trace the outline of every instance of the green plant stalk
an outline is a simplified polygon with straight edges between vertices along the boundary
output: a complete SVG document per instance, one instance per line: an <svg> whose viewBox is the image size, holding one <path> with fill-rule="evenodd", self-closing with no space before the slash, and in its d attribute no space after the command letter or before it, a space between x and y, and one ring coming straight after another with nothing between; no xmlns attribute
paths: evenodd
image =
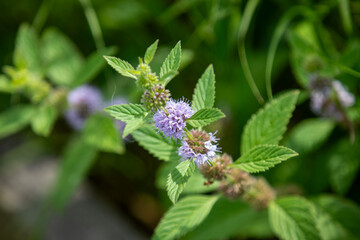
<svg viewBox="0 0 360 240"><path fill-rule="evenodd" d="M313 12L306 7L300 6L295 6L288 11L284 15L280 20L278 25L276 26L275 31L272 37L269 48L267 56L266 64L265 77L265 82L267 94L269 99L271 100L272 98L271 77L272 73L272 69L275 57L276 51L278 47L280 41L283 35L291 21L297 16L300 15L311 17Z"/></svg>
<svg viewBox="0 0 360 240"><path fill-rule="evenodd" d="M40 32L45 22L53 5L54 1L55 0L44 0L41 5L33 21L32 25L37 32Z"/></svg>
<svg viewBox="0 0 360 240"><path fill-rule="evenodd" d="M95 11L92 5L91 0L79 0L84 10L85 15L91 31L92 35L94 39L97 50L101 50L105 48L105 43L103 37L102 31L100 25Z"/></svg>
<svg viewBox="0 0 360 240"><path fill-rule="evenodd" d="M249 0L249 1L246 5L241 23L239 28L238 39L238 52L241 65L244 72L245 77L254 95L259 103L262 104L264 103L264 100L260 93L260 92L255 82L250 69L249 66L246 55L245 46L245 39L251 20L258 5L260 1L261 0Z"/></svg>
<svg viewBox="0 0 360 240"><path fill-rule="evenodd" d="M351 35L353 32L353 28L351 18L350 10L349 5L349 1L347 0L338 0L339 5L339 9L343 26L344 26L345 32L349 35Z"/></svg>

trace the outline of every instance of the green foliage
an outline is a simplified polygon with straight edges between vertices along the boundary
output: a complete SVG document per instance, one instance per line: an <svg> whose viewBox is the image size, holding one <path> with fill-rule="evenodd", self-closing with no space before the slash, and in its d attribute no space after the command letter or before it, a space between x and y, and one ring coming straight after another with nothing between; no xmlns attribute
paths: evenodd
<svg viewBox="0 0 360 240"><path fill-rule="evenodd" d="M38 74L42 74L42 67L41 54L39 50L39 43L36 35L34 31L30 26L26 24L22 24L18 32L16 39L14 55L13 57L14 65L19 69L27 68Z"/></svg>
<svg viewBox="0 0 360 240"><path fill-rule="evenodd" d="M33 131L37 134L45 137L49 135L52 129L58 115L58 112L56 108L50 105L44 104L39 107L33 117L31 123Z"/></svg>
<svg viewBox="0 0 360 240"><path fill-rule="evenodd" d="M161 160L168 161L179 161L179 157L177 153L177 145L175 141L171 139L166 138L161 134L153 127L148 125L145 125L133 132L132 131L132 135L138 143L156 157Z"/></svg>
<svg viewBox="0 0 360 240"><path fill-rule="evenodd" d="M123 138L124 137L131 133L140 127L145 123L145 118L147 114L146 110L142 105L138 104L133 104L129 104L115 105L105 108L105 112L106 110L110 115L119 120L123 121L127 123L124 130L123 134Z"/></svg>
<svg viewBox="0 0 360 240"><path fill-rule="evenodd" d="M63 86L69 86L77 73L79 72L83 64L84 60L82 56L76 47L64 34L57 30L53 29L47 29L44 33L41 39L41 49L43 59L46 64L47 72L46 70L47 75L52 82L58 85Z"/></svg>
<svg viewBox="0 0 360 240"><path fill-rule="evenodd" d="M11 109L1 113L0 116L0 138L2 138L14 133L20 130L30 123L31 120L35 113L35 109L31 106L27 105L19 105L11 108Z"/></svg>
<svg viewBox="0 0 360 240"><path fill-rule="evenodd" d="M198 82L194 91L193 97L192 104L193 109L198 110L200 110L206 108L212 108L214 104L215 98L215 76L214 72L213 67L214 66L210 65L208 67L202 75Z"/></svg>
<svg viewBox="0 0 360 240"><path fill-rule="evenodd" d="M93 147L99 150L107 152L112 152L121 154L125 152L124 144L120 136L119 131L116 127L114 120L102 115L99 114L91 116L89 119L88 118L84 127L84 138L87 143Z"/></svg>
<svg viewBox="0 0 360 240"><path fill-rule="evenodd" d="M163 63L160 69L160 81L165 85L167 85L171 80L173 78L178 74L178 69L180 65L181 57L181 45L180 40L171 51Z"/></svg>
<svg viewBox="0 0 360 240"><path fill-rule="evenodd" d="M296 240L309 239L313 240L320 239L318 231L316 227L316 220L314 216L315 206L305 199L301 197L293 197L287 197L281 198L271 203L269 209L269 218L271 226L274 231L281 239L290 240Z"/></svg>
<svg viewBox="0 0 360 240"><path fill-rule="evenodd" d="M94 161L96 156L96 150L93 146L89 145L81 138L77 138L69 142L65 150L64 156L62 161L60 167L55 185L50 195L50 200L51 204L57 208L62 209L83 179Z"/></svg>
<svg viewBox="0 0 360 240"><path fill-rule="evenodd" d="M198 227L184 236L184 239L189 240L210 240L227 239L231 237L240 236L244 239L253 238L269 238L273 235L268 220L268 215L266 210L262 211L257 211L247 204L242 201L233 201L229 200L222 196L215 204L207 217ZM255 232L251 230L257 228Z"/></svg>
<svg viewBox="0 0 360 240"><path fill-rule="evenodd" d="M100 71L104 66L105 64L103 60L103 55L110 55L115 53L115 48L106 48L106 49L96 52L90 55L85 62L75 74L72 79L70 83L72 88L80 85L85 84L95 77Z"/></svg>
<svg viewBox="0 0 360 240"><path fill-rule="evenodd" d="M193 174L186 184L182 192L182 194L194 194L205 193L213 191L217 189L219 185L218 182L214 182L213 184L209 185L205 185L203 184L205 180L202 174L199 173L198 168L195 168L195 170ZM168 176L171 171L177 166L178 162L179 161L173 161L169 162L163 163L157 171L156 180L155 185L156 183L157 188L162 189L166 189L166 185Z"/></svg>
<svg viewBox="0 0 360 240"><path fill-rule="evenodd" d="M157 49L158 43L159 40L156 40L153 44L148 47L145 53L144 60L146 64L150 64L150 63L152 60L155 54Z"/></svg>
<svg viewBox="0 0 360 240"><path fill-rule="evenodd" d="M157 240L166 240L175 239L180 237L186 233L200 224L207 216L218 198L218 196L202 196L190 196L183 199L169 209L164 216L157 227L156 227L154 235L152 239Z"/></svg>
<svg viewBox="0 0 360 240"><path fill-rule="evenodd" d="M242 134L241 151L243 154L247 152L257 145L270 144L278 144L286 130L286 127L292 115L293 110L294 110L299 91L292 91L282 95L266 104L264 108L260 110L254 115L251 118L247 123Z"/></svg>
<svg viewBox="0 0 360 240"><path fill-rule="evenodd" d="M354 203L348 200L342 199L338 197L327 195L323 195L312 199L317 208L316 219L320 235L323 240L343 239L356 240L360 235L360 230L358 226L360 219L360 208Z"/></svg>
<svg viewBox="0 0 360 240"><path fill-rule="evenodd" d="M187 122L194 127L202 127L207 125L221 118L225 117L225 116L221 111L221 110L214 108L208 109L210 108L204 108L206 109L202 109L196 112L191 118L187 119Z"/></svg>
<svg viewBox="0 0 360 240"><path fill-rule="evenodd" d="M306 119L298 124L291 131L287 140L287 144L286 145L295 150L301 153L307 153L315 150L323 144L327 140L334 128L335 124L332 120L328 119Z"/></svg>
<svg viewBox="0 0 360 240"><path fill-rule="evenodd" d="M137 78L133 73L135 70L131 64L125 61L115 57L111 56L104 56L104 57L108 64L112 67L120 74L126 77L137 79Z"/></svg>
<svg viewBox="0 0 360 240"><path fill-rule="evenodd" d="M291 149L280 146L272 145L258 145L253 148L247 152L234 162L231 166L238 168L250 173L254 173L268 170L270 168L290 158L299 155Z"/></svg>
<svg viewBox="0 0 360 240"><path fill-rule="evenodd" d="M358 170L360 166L359 156L360 152L360 145L358 140L353 144L346 138L340 140L334 148L332 149L331 154L328 160L328 167L330 179L330 183L333 189L339 194L343 195L348 191L356 177Z"/></svg>
<svg viewBox="0 0 360 240"><path fill-rule="evenodd" d="M169 173L167 181L167 189L168 195L171 201L175 204L184 188L186 184L193 174L195 169L195 164L193 161L189 160L185 160L180 163Z"/></svg>

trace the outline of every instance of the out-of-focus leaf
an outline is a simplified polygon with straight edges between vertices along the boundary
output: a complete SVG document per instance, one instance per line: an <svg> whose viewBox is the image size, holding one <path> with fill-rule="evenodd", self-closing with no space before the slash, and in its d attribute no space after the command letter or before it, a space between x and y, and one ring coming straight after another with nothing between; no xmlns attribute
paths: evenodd
<svg viewBox="0 0 360 240"><path fill-rule="evenodd" d="M269 210L269 214L270 224L275 233L282 239L289 240L295 240L310 239L314 240L321 239L319 235L319 231L316 227L316 220L314 216L315 207L312 203L301 197L285 197L276 200L270 204Z"/></svg>
<svg viewBox="0 0 360 240"><path fill-rule="evenodd" d="M94 115L87 119L84 129L84 138L87 143L92 146L100 150L108 152L112 152L121 154L125 152L124 144L120 136L119 130L116 128L114 120L109 118L109 117L98 114L99 115Z"/></svg>
<svg viewBox="0 0 360 240"><path fill-rule="evenodd" d="M47 67L46 73L50 80L54 83L61 86L71 86L74 79L76 75L80 70L83 63L83 58L82 56L74 44L64 34L59 31L55 29L47 29L43 35L41 41L42 51L42 55L44 62Z"/></svg>
<svg viewBox="0 0 360 240"><path fill-rule="evenodd" d="M354 181L360 165L360 161L359 157L360 151L360 145L358 140L353 144L346 138L341 140L333 150L330 157L328 161L328 166L330 179L330 183L332 187L337 193L341 194L345 194L351 186Z"/></svg>
<svg viewBox="0 0 360 240"><path fill-rule="evenodd" d="M33 131L37 134L41 136L45 136L45 137L49 135L56 120L58 114L56 108L50 105L42 105L37 109L31 122Z"/></svg>
<svg viewBox="0 0 360 240"><path fill-rule="evenodd" d="M330 135L335 126L335 124L332 120L328 119L321 119L318 118L314 119L307 119L299 123L296 127L292 129L286 143L287 146L295 150L301 154L309 152L315 150L323 144Z"/></svg>
<svg viewBox="0 0 360 240"><path fill-rule="evenodd" d="M50 203L58 209L62 209L66 204L73 193L86 176L87 172L93 163L95 159L96 155L96 148L88 144L81 138L77 138L69 142L66 148L60 167L55 185L50 195Z"/></svg>
<svg viewBox="0 0 360 240"><path fill-rule="evenodd" d="M1 113L0 116L0 138L2 138L14 133L20 130L26 126L28 124L29 124L33 116L34 116L35 110L32 106L26 105L19 105L17 106L11 107L11 109Z"/></svg>
<svg viewBox="0 0 360 240"><path fill-rule="evenodd" d="M116 50L116 48L112 47L110 47L99 52L99 51L92 54L86 59L85 63L81 66L79 70L75 75L71 82L71 86L75 87L86 83L93 79L105 65L105 62L103 58L103 55L110 55L115 54Z"/></svg>
<svg viewBox="0 0 360 240"><path fill-rule="evenodd" d="M268 216L267 211L262 211L260 212L255 210L247 204L242 201L231 201L222 196L215 204L206 219L195 229L184 236L184 239L189 240L211 240L226 239L237 236L241 236L245 239L254 237L255 238L268 238L272 236L272 231L268 222ZM257 232L252 230L257 227Z"/></svg>
<svg viewBox="0 0 360 240"><path fill-rule="evenodd" d="M40 49L38 39L34 30L27 24L22 24L19 29L16 39L14 55L13 60L14 60L14 64L17 68L21 69L26 68L38 74L42 74L42 65Z"/></svg>
<svg viewBox="0 0 360 240"><path fill-rule="evenodd" d="M354 203L348 200L333 196L327 195L322 195L311 200L316 204L317 210L317 216L316 214L317 227L323 240L345 239L352 240L358 239L360 235L360 230L358 224L360 221L360 208Z"/></svg>

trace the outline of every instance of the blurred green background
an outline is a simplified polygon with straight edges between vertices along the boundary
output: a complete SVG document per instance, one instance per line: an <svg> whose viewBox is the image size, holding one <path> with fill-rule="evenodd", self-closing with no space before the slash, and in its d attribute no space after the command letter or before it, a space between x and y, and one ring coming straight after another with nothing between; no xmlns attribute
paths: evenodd
<svg viewBox="0 0 360 240"><path fill-rule="evenodd" d="M94 38L85 14L88 3L92 4L100 24L105 46L115 46L117 50L115 56L128 61L136 67L138 59L150 44L159 38L159 49L151 66L156 73L170 50L180 39L183 47L183 60L180 73L168 86L174 98L191 98L197 80L209 64L213 64L216 76L216 105L228 116L208 128L212 131L218 130L222 150L236 158L240 155L240 137L247 120L261 106L252 93L243 73L238 54L239 30L243 17L244 7L248 1L234 0L103 0L62 0L20 0L18 1L0 1L0 66L11 65L16 35L20 25L25 22L32 24L40 37L47 28L56 28L67 36L85 57L96 50L102 43ZM155 184L156 174L161 162L154 158L130 138L126 143L126 153L122 155L100 153L89 171L84 188L84 199L92 198L99 199L94 203L85 201L83 206L101 206L99 218L109 219L109 225L119 222L118 218L125 219L134 233L129 233L129 239L148 238L165 210L170 204L164 190L158 189ZM0 206L0 239L26 239L36 223L42 200L47 192L34 193L41 197L32 199L32 190L24 187L27 194L8 193L12 188L21 190L24 183L33 181L38 188L50 189L46 182L54 178L57 163L67 143L72 137L73 132L61 117L57 122L51 135L47 138L37 136L28 128L16 134L0 140L0 190L3 199ZM360 1L349 1L351 24L350 30L341 9L341 1L320 1L300 0L296 1L272 0L261 1L253 16L245 42L246 53L251 71L262 96L266 99L265 80L265 69L269 46L281 17L296 5L314 11L319 20L307 19L313 25L322 50L330 58L348 53L349 61L343 64L360 72L359 51ZM287 184L294 189L308 195L324 192L332 193L337 191L330 182L331 171L323 167L329 160L329 148L336 148L338 139L347 139L347 130L338 126L332 133L325 145L319 147L312 153L288 162L266 173L267 179L275 186ZM298 46L292 47L288 32L306 20L300 14L291 20L282 37L276 53L272 73L272 87L274 95L288 89L305 89L290 58ZM138 102L141 96L132 80L120 76L107 65L90 84L100 87L109 101L118 96L126 97L130 102ZM309 111L309 102L304 91L304 102L298 106L289 127L293 127L304 119L317 117ZM356 170L348 189L341 191L343 195L359 203L360 195L356 187L359 181ZM358 78L340 71L337 75L349 88L351 92L359 94ZM56 233L61 232L61 218L53 221L55 227L47 228L46 239L62 239ZM15 103L11 95L0 93L0 112L12 107ZM70 204L75 210L64 210L80 216L80 222L86 217L86 210L77 213L75 207ZM30 180L20 180L12 187L14 176L28 176ZM356 147L345 140L345 152ZM61 215L70 222L77 217ZM78 239L94 239L79 234ZM271 232L261 238L272 239ZM43 176L33 180L32 174ZM11 203L17 199L18 203L11 207ZM81 200L81 191L76 195ZM74 228L82 229L74 223ZM354 150L353 157L358 153Z"/></svg>

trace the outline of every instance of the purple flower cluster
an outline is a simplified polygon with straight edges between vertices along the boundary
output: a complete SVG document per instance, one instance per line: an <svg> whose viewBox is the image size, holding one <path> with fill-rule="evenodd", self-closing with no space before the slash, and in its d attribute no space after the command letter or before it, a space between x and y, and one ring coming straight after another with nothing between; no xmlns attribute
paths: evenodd
<svg viewBox="0 0 360 240"><path fill-rule="evenodd" d="M196 162L198 166L202 164L208 163L211 159L215 157L217 152L221 152L217 145L218 138L215 137L215 134L211 133L207 133L203 131L197 130L190 130L191 138L187 137L184 138L181 144L181 146L178 150L178 154L182 157L182 160L186 160L188 159L192 160Z"/></svg>
<svg viewBox="0 0 360 240"><path fill-rule="evenodd" d="M68 123L76 130L80 130L83 126L85 122L86 118L95 112L101 107L102 101L102 97L101 93L97 88L87 85L82 86L78 87L73 90L68 94L67 98L68 104L68 108L65 114L65 117Z"/></svg>
<svg viewBox="0 0 360 240"><path fill-rule="evenodd" d="M338 121L342 121L344 118L344 114L341 108L346 108L352 106L355 100L353 94L349 93L341 83L337 80L333 81L329 79L319 77L315 77L310 80L309 86L311 90L311 108L313 112L321 116L326 117L330 117Z"/></svg>
<svg viewBox="0 0 360 240"><path fill-rule="evenodd" d="M186 119L190 118L194 113L189 104L183 100L175 101L171 98L166 104L164 108L157 111L154 115L153 119L155 122L155 126L158 130L163 132L167 137L172 137L175 139L180 139L183 137L184 129L186 126Z"/></svg>

